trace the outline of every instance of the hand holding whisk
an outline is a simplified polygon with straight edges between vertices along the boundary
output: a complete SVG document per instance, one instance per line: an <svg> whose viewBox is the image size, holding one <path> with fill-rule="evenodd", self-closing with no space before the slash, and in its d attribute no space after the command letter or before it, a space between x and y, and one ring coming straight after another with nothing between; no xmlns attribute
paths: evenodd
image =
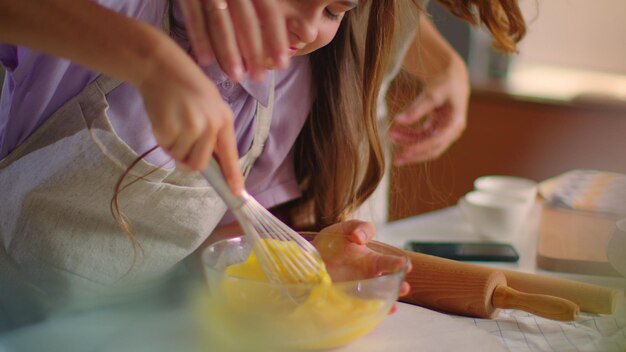
<svg viewBox="0 0 626 352"><path fill-rule="evenodd" d="M239 196L232 193L225 180L218 164L215 160L211 159L207 167L201 173L213 187L236 217L244 232L252 241L254 251L265 274L270 282L283 284L306 283L321 283L329 280L321 257L316 248L308 241L273 215L244 190Z"/></svg>

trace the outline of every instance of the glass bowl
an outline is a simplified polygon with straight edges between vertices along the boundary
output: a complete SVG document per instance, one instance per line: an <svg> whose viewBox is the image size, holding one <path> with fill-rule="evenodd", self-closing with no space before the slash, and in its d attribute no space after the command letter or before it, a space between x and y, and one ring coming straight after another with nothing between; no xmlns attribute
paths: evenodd
<svg viewBox="0 0 626 352"><path fill-rule="evenodd" d="M217 242L206 248L201 255L205 276L208 282L209 292L202 313L207 321L211 339L233 349L274 350L282 348L292 350L318 350L338 347L349 343L369 332L383 320L397 299L399 290L409 265L409 260L400 249L375 241L368 242L367 247L349 243L343 235L304 233L304 237L313 242L321 254L332 280L332 284L324 285L307 283L280 285L254 279L237 277L227 274L225 269L245 262L251 252L251 241L246 237L237 237Z"/></svg>

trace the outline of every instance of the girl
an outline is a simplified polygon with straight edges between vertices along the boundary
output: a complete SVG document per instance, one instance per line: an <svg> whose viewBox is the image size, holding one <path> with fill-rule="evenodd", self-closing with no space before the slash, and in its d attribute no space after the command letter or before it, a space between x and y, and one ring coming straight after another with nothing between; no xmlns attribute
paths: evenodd
<svg viewBox="0 0 626 352"><path fill-rule="evenodd" d="M170 157L195 169L201 168L214 151L234 189L241 189L241 171L247 176L246 187L266 208L283 204L279 210L289 222L321 228L344 220L373 191L383 172L383 160L378 138L375 107L380 83L388 62L390 39L393 35L396 0L356 1L334 0L282 1L291 53L294 57L288 69L267 74L261 83L246 79L234 84L215 64L201 71L180 47L187 49L181 12L165 0L128 2L117 0L90 2L59 0L13 2L2 0L1 39L12 44L0 46L0 60L8 70L0 107L0 191L4 201L0 212L1 260L16 268L23 279L41 289L53 300L64 302L88 292L96 292L120 282L159 278L200 246L223 218L225 206L199 175L179 173L169 161ZM117 205L132 227L133 247L110 213L109 202L122 173L130 173L118 187ZM343 231L360 244L372 236L373 228L365 223L346 222ZM369 13L364 55L360 55L353 35L354 20ZM507 23L501 29L507 38L516 36ZM164 22L172 37L153 29ZM501 13L500 1L486 6ZM353 9L357 6L369 4L369 11ZM141 257L137 259L133 250L141 245ZM72 59L71 63L41 52ZM209 11L224 11L223 6L213 6ZM42 51L24 49L19 43ZM502 19L496 16L490 20L500 23Z"/></svg>

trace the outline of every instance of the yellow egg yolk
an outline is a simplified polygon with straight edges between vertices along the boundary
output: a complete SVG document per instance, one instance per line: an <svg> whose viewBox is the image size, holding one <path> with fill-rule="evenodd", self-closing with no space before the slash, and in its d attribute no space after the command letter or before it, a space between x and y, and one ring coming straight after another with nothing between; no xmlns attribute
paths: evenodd
<svg viewBox="0 0 626 352"><path fill-rule="evenodd" d="M225 271L226 276L220 284L220 291L227 301L222 310L227 309L230 319L254 319L261 320L250 326L272 327L279 331L278 336L285 345L300 349L325 349L344 345L367 333L383 319L386 313L382 308L384 302L379 299L369 299L359 298L347 290L355 288L353 285L332 284L329 274L323 266L322 280L315 284L308 283L304 285L287 285L282 288L278 285L267 285L269 281L264 273L254 250L244 262L228 266ZM283 254L293 251L303 251L294 243L282 243L277 246L271 244ZM299 298L294 300L294 296Z"/></svg>

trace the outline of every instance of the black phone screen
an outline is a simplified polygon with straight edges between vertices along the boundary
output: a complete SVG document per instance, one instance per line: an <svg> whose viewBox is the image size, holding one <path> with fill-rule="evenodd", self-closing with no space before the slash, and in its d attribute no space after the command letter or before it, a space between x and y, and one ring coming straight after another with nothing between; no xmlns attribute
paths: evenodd
<svg viewBox="0 0 626 352"><path fill-rule="evenodd" d="M508 244L498 243L494 243L472 242L468 243L456 242L424 242L410 241L405 244L406 250L432 255L449 259L464 261L487 261L510 262L518 262L519 256L514 247Z"/></svg>

